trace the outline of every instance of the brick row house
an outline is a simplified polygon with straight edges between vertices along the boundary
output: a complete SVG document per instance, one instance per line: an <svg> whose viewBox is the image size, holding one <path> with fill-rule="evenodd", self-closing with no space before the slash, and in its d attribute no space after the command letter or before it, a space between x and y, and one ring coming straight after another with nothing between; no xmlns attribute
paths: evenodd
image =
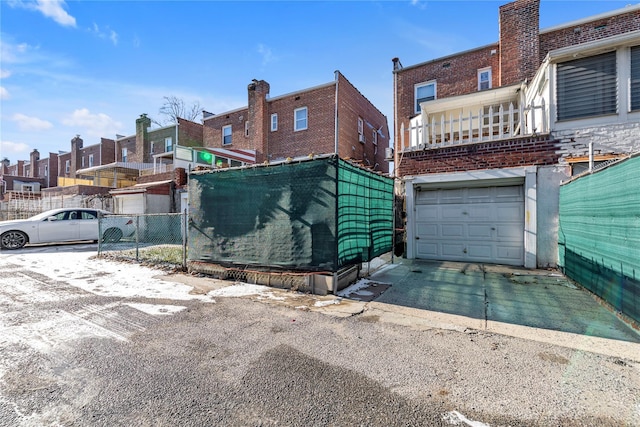
<svg viewBox="0 0 640 427"><path fill-rule="evenodd" d="M335 153L343 158L352 160L372 170L387 174L389 169L385 154L385 148L389 147L390 136L386 117L337 70L333 81L317 86L275 97L270 97L270 86L265 80L253 80L248 86L248 106L219 114L208 114L203 118L204 160L198 164L209 162L214 165L229 166L281 161L288 158Z"/></svg>
<svg viewBox="0 0 640 427"><path fill-rule="evenodd" d="M405 249L407 258L512 264L533 268L557 265L558 199L560 183L572 176L640 150L640 4L546 29L539 30L539 0L517 0L499 7L499 41L494 44L404 67L398 58L393 59L394 93L394 155L395 175L401 179L405 194Z"/></svg>

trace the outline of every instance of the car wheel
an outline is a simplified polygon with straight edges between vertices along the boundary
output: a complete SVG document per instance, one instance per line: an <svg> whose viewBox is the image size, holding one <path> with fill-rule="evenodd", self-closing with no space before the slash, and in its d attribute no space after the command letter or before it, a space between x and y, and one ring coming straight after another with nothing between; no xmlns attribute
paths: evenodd
<svg viewBox="0 0 640 427"><path fill-rule="evenodd" d="M103 242L114 243L116 243L120 241L123 235L122 231L118 228L109 228L104 232L103 237Z"/></svg>
<svg viewBox="0 0 640 427"><path fill-rule="evenodd" d="M25 246L28 241L28 236L24 232L18 231L7 231L0 236L0 247L3 249L19 249Z"/></svg>

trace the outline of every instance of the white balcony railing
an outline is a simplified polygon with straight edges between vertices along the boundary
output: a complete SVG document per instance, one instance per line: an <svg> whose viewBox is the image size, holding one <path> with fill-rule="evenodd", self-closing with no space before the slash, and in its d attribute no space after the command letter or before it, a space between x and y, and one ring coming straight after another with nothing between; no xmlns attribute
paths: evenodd
<svg viewBox="0 0 640 427"><path fill-rule="evenodd" d="M403 123L401 127L401 145L404 150L425 150L458 145L479 143L545 133L549 131L547 110L544 99L540 99L540 105L516 106L512 103L495 106L481 107L476 114L471 111L466 114L458 112L456 116L449 112L432 113L427 116L421 114L411 119L408 132ZM408 133L409 141L404 140Z"/></svg>

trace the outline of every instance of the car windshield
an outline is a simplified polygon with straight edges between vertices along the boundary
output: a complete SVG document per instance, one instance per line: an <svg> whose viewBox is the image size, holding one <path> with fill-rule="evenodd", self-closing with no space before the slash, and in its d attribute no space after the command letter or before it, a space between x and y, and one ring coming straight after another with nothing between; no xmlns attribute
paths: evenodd
<svg viewBox="0 0 640 427"><path fill-rule="evenodd" d="M60 212L58 211L46 211L36 215L29 218L31 220L40 220L45 219L51 216L54 216Z"/></svg>

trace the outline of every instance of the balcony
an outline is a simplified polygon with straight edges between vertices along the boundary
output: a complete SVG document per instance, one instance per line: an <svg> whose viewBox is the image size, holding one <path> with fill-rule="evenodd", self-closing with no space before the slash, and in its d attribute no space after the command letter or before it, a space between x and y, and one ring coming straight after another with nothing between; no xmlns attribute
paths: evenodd
<svg viewBox="0 0 640 427"><path fill-rule="evenodd" d="M548 110L544 98L538 98L536 105L533 100L525 101L523 86L517 85L460 96L420 103L421 113L411 119L408 129L402 123L401 128L401 151L429 150L438 148L503 140L545 133L549 133Z"/></svg>

